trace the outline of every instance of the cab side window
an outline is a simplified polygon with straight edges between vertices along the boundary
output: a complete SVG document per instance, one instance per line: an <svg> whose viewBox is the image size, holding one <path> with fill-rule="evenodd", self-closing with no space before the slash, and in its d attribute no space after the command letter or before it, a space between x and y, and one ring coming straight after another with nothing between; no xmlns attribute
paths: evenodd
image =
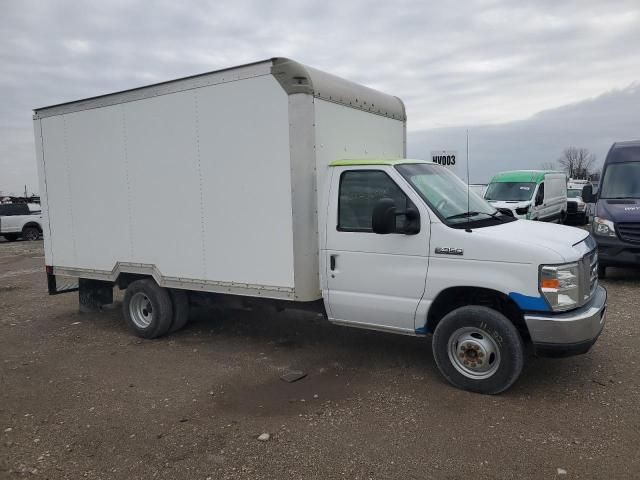
<svg viewBox="0 0 640 480"><path fill-rule="evenodd" d="M393 198L398 211L405 211L414 205L399 187L385 172L379 171L354 170L343 172L340 179L337 229L341 231L356 232L372 232L372 218L373 210L378 200L385 198ZM395 223L399 226L405 222L404 215L399 215Z"/></svg>
<svg viewBox="0 0 640 480"><path fill-rule="evenodd" d="M0 216L7 216L28 215L30 213L27 204L6 204L4 205L0 205Z"/></svg>

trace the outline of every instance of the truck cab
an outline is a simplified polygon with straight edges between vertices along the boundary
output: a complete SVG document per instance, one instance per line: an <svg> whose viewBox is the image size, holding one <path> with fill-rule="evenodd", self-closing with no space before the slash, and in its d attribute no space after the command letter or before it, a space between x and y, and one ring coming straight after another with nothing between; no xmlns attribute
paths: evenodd
<svg viewBox="0 0 640 480"><path fill-rule="evenodd" d="M331 163L325 234L323 294L329 319L334 323L414 335L433 334L434 357L445 377L461 388L494 394L505 389L517 378L522 367L524 345L529 342L539 355L567 355L587 352L603 329L606 292L597 282L597 255L593 238L585 231L566 226L523 221L502 213L474 193L469 194L465 183L441 165L416 160L344 160Z"/></svg>

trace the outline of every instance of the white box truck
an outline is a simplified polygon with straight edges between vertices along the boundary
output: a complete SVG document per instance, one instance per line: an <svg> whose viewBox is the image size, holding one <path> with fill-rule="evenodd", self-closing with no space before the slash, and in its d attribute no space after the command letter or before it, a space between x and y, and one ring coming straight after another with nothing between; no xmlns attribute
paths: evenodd
<svg viewBox="0 0 640 480"><path fill-rule="evenodd" d="M113 287L124 289L123 314L130 328L141 337L153 338L181 328L187 322L190 303L203 300L224 304L253 303L318 310L337 324L419 336L431 335L437 367L452 384L473 391L496 394L508 388L519 377L528 345L540 354L565 355L587 352L603 328L607 292L598 285L596 245L588 232L563 226L517 220L494 209L445 168L427 161L406 160L406 117L403 103L397 98L282 58L274 59L141 88L34 110L34 126L43 211L46 266L50 293L78 290L81 308L98 308L113 301Z"/></svg>

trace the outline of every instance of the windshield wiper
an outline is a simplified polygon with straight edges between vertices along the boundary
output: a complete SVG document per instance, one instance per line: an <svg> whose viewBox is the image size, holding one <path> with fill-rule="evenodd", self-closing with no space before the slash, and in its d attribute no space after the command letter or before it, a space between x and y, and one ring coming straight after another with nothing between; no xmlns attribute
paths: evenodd
<svg viewBox="0 0 640 480"><path fill-rule="evenodd" d="M470 211L472 212L464 212L447 217L444 219L448 220L460 218L469 217L483 214L488 216L492 216L494 215L484 212Z"/></svg>

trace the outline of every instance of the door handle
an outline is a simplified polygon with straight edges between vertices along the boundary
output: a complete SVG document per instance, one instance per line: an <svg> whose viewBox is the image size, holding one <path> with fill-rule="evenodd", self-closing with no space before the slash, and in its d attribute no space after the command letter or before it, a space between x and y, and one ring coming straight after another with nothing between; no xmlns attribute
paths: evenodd
<svg viewBox="0 0 640 480"><path fill-rule="evenodd" d="M333 271L335 270L336 266L336 255L332 255L334 254L330 255L330 270Z"/></svg>

